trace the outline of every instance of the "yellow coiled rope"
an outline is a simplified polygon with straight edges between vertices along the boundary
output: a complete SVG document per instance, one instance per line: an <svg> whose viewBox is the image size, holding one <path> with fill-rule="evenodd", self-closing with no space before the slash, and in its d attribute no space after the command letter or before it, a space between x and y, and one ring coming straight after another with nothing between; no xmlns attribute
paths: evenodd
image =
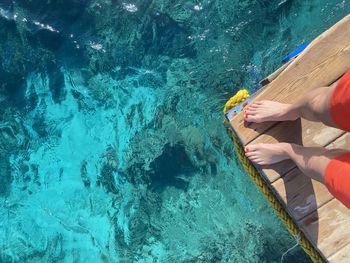
<svg viewBox="0 0 350 263"><path fill-rule="evenodd" d="M244 89L243 89L241 90L240 90L232 97L227 101L224 107L224 114L225 114L231 109L236 106L241 102L248 98L249 97L249 93L248 90Z"/></svg>
<svg viewBox="0 0 350 263"><path fill-rule="evenodd" d="M326 262L321 256L317 250L316 250L285 209L281 202L277 198L269 186L266 182L261 176L259 172L252 164L246 156L243 145L240 142L235 132L231 129L229 129L231 136L233 140L235 149L238 157L243 167L246 172L255 183L259 189L264 195L274 209L276 213L282 221L286 226L291 235L298 237L299 243L303 249L310 257L314 263L322 263ZM233 99L239 92L229 100L238 101L237 97ZM242 100L237 103L238 104L244 100L243 96L241 96ZM224 113L226 108L227 103L226 102Z"/></svg>

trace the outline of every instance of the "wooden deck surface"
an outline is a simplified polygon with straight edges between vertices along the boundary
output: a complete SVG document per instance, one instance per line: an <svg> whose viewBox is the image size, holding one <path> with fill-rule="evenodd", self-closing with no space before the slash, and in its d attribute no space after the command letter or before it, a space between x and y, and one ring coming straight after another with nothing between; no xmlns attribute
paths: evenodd
<svg viewBox="0 0 350 263"><path fill-rule="evenodd" d="M330 194L324 185L307 177L290 161L285 161L268 167L257 167L264 178L270 185L277 196L311 242L329 262L350 262L350 210L345 207ZM350 66L350 14L318 37L280 75L263 89L253 100L260 100L265 99L291 103L296 101L309 91L320 86L329 86L342 76ZM301 119L285 122L273 122L257 124L244 122L242 111L230 120L230 124L244 145L259 143L291 142L307 146L323 146L329 148L341 148L350 150L350 134L334 128L327 127L322 124Z"/></svg>

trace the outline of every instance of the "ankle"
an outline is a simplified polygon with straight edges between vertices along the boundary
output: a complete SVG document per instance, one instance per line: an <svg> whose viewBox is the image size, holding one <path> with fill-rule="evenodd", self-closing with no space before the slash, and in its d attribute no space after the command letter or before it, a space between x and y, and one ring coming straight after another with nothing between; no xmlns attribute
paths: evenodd
<svg viewBox="0 0 350 263"><path fill-rule="evenodd" d="M295 144L287 143L280 143L280 147L283 155L284 155L290 159L292 158L293 147L297 147L296 146Z"/></svg>
<svg viewBox="0 0 350 263"><path fill-rule="evenodd" d="M285 108L284 115L290 120L295 120L301 117L301 115L300 110L298 106L293 104L287 104L289 105Z"/></svg>

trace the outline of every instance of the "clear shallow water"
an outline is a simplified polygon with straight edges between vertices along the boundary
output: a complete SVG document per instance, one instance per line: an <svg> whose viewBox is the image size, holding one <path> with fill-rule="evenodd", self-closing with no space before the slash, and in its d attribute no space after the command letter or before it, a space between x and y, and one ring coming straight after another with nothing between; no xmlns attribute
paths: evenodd
<svg viewBox="0 0 350 263"><path fill-rule="evenodd" d="M222 107L226 99L243 85L255 91L257 80L279 66L282 57L298 45L313 38L344 16L350 9L348 1L174 1L60 1L55 4L49 1L0 1L0 141L0 257L2 262L279 262L283 254L295 243L235 159L233 146L223 127ZM284 262L311 262L299 247L285 255Z"/></svg>

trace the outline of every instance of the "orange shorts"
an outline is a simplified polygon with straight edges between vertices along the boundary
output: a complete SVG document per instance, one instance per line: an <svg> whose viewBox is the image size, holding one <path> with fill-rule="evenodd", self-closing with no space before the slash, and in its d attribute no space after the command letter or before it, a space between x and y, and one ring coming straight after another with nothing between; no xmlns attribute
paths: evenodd
<svg viewBox="0 0 350 263"><path fill-rule="evenodd" d="M350 208L350 152L339 155L331 160L327 166L325 172L325 184L331 194L349 208ZM336 125L341 129L345 131L350 131L350 70L348 70L339 81L330 99L330 113L333 120Z"/></svg>
<svg viewBox="0 0 350 263"><path fill-rule="evenodd" d="M340 201L347 207L350 208L350 152L339 155L330 161L326 168L324 177L325 179L325 184L331 194Z"/></svg>
<svg viewBox="0 0 350 263"><path fill-rule="evenodd" d="M336 125L342 130L350 132L350 70L348 70L341 78L338 83L330 99L330 113L331 117Z"/></svg>

